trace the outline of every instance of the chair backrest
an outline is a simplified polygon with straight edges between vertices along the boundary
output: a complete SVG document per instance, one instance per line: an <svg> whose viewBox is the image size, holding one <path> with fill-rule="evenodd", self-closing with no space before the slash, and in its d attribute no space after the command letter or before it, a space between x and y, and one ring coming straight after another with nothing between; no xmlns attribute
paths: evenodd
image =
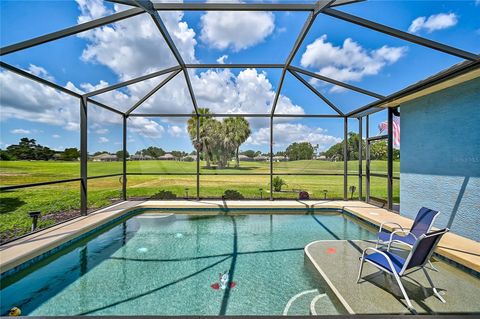
<svg viewBox="0 0 480 319"><path fill-rule="evenodd" d="M425 234L424 234L419 237L406 259L405 263L402 270L402 274L406 270L415 267L419 266L423 266L430 258L433 253L435 248L443 235L450 230L446 228Z"/></svg>
<svg viewBox="0 0 480 319"><path fill-rule="evenodd" d="M439 213L440 212L424 207L422 207L419 211L415 219L410 231L413 234L418 238L422 235L428 233L430 230L436 217Z"/></svg>

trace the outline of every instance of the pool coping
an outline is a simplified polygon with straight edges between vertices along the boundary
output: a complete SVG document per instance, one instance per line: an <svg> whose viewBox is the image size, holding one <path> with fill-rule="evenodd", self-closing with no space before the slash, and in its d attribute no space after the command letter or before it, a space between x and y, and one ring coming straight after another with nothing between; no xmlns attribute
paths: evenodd
<svg viewBox="0 0 480 319"><path fill-rule="evenodd" d="M405 217L381 208L359 201L334 201L330 200L318 201L309 200L305 201L292 200L282 201L225 201L217 200L190 201L186 200L170 201L156 201L126 201L118 203L92 213L18 239L0 246L0 278L2 279L18 272L68 246L140 210L181 210L185 212L200 210L214 213L236 209L260 213L258 210L262 210L269 214L272 210L282 210L286 213L305 212L310 212L326 210L341 212L350 217L356 218L373 227L378 228L382 221L388 220L398 222L404 227L409 227L413 221ZM460 266L478 276L480 272L480 243L448 232L442 240L436 251L438 255ZM387 227L388 232L393 229Z"/></svg>

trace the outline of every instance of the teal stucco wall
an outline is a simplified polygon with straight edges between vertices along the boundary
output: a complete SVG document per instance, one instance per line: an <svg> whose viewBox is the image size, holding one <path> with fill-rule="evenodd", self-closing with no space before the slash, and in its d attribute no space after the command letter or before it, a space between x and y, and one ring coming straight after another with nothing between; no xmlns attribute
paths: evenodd
<svg viewBox="0 0 480 319"><path fill-rule="evenodd" d="M401 105L401 147L400 214L413 218L422 206L441 211L435 223L435 227L449 227L453 232L480 242L480 78L472 80Z"/></svg>

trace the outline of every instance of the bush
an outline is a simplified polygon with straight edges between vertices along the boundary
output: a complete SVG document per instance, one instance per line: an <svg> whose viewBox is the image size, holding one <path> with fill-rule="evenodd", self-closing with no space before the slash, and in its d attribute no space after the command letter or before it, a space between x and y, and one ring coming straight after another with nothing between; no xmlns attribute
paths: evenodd
<svg viewBox="0 0 480 319"><path fill-rule="evenodd" d="M235 200L244 199L244 197L241 193L236 190L226 190L223 195L222 198L224 199Z"/></svg>
<svg viewBox="0 0 480 319"><path fill-rule="evenodd" d="M178 196L170 191L169 191L162 190L157 193L151 196L150 199L176 199L177 197Z"/></svg>
<svg viewBox="0 0 480 319"><path fill-rule="evenodd" d="M273 178L273 188L275 192L280 192L282 187L282 186L287 185L285 181L281 178L278 176L277 176Z"/></svg>

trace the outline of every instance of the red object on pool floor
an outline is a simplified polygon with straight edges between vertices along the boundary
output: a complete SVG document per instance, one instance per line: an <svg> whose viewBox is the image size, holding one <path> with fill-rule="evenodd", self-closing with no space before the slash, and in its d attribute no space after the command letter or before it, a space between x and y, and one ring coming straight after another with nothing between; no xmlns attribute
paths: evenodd
<svg viewBox="0 0 480 319"><path fill-rule="evenodd" d="M218 283L213 283L211 286L211 288L215 290L219 290L220 288L220 284ZM234 288L236 285L236 283L235 282L231 282L230 287L230 288Z"/></svg>
<svg viewBox="0 0 480 319"><path fill-rule="evenodd" d="M336 253L336 248L328 248L327 251L328 254L332 254Z"/></svg>

